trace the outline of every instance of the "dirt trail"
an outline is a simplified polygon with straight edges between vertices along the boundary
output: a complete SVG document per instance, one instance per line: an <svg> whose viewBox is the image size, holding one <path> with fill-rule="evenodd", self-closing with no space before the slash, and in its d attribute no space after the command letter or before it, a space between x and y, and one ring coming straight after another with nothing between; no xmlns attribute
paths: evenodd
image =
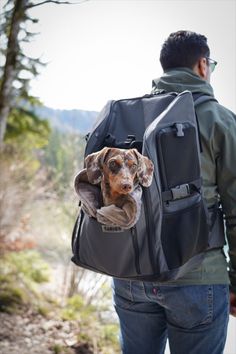
<svg viewBox="0 0 236 354"><path fill-rule="evenodd" d="M93 354L86 344L77 345L77 336L79 332L79 325L74 321L63 321L59 319L47 319L41 315L28 310L22 314L14 314L0 313L0 354L49 354L56 353L65 354Z"/></svg>

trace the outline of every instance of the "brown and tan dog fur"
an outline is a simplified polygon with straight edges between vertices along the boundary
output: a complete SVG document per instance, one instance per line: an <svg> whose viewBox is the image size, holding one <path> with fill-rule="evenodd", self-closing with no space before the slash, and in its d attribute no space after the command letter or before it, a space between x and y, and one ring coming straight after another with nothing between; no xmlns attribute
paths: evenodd
<svg viewBox="0 0 236 354"><path fill-rule="evenodd" d="M135 186L139 183L143 186L147 187L151 184L153 172L153 163L146 157L142 155L135 149L128 149L108 148L104 147L101 151L88 155L85 161L89 183L96 184L101 183L101 188L104 205L106 206L114 204L119 207L122 207L126 199L126 195L132 192Z"/></svg>

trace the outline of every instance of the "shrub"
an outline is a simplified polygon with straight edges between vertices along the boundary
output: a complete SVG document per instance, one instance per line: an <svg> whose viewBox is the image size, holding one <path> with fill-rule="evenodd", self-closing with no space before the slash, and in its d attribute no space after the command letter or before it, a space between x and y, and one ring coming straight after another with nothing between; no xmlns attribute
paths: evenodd
<svg viewBox="0 0 236 354"><path fill-rule="evenodd" d="M27 251L15 252L9 252L2 257L0 268L0 311L11 312L25 305L29 306L33 305L39 301L41 295L37 291L37 284L44 282L49 280L49 270L48 265L44 262L36 251L28 250Z"/></svg>

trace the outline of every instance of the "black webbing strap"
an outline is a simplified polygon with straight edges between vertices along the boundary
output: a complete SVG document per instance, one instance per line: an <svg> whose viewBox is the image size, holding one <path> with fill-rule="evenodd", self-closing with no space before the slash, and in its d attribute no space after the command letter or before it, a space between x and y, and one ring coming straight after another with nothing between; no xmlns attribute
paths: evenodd
<svg viewBox="0 0 236 354"><path fill-rule="evenodd" d="M171 201L184 198L189 196L193 193L195 192L199 192L199 191L201 187L201 179L198 179L187 184L183 184L170 189L170 190L162 192L162 199L164 202Z"/></svg>
<svg viewBox="0 0 236 354"><path fill-rule="evenodd" d="M201 93L192 93L193 98L194 102L194 105L195 107L201 104L207 102L212 101L219 102L212 96Z"/></svg>
<svg viewBox="0 0 236 354"><path fill-rule="evenodd" d="M194 102L194 108L195 108L203 103L207 102L212 101L218 102L215 98L209 95L208 95L201 93L192 93L193 98ZM201 154L203 152L201 140L200 133L199 123L197 114L195 109L195 110L196 119L198 132L199 146Z"/></svg>
<svg viewBox="0 0 236 354"><path fill-rule="evenodd" d="M216 202L212 207L208 208L209 218L210 231L212 231L213 228L216 222L218 217L220 216L222 217L222 212L219 205L219 202ZM220 211L221 213L219 213Z"/></svg>
<svg viewBox="0 0 236 354"><path fill-rule="evenodd" d="M216 203L213 207L209 208L208 207L209 223L209 228L210 232L208 241L209 245L208 249L220 248L224 246L226 242L225 241L224 223L223 218L223 213L221 208L219 207L219 203Z"/></svg>
<svg viewBox="0 0 236 354"><path fill-rule="evenodd" d="M71 247L74 253L74 247L75 241L77 237L77 236L80 232L81 225L84 217L84 213L82 209L81 209L78 216L77 217L73 228L72 235L71 243ZM81 204L82 203L78 204L81 205Z"/></svg>
<svg viewBox="0 0 236 354"><path fill-rule="evenodd" d="M104 146L109 147L119 148L124 149L129 149L136 148L141 154L142 150L142 146L143 142L136 139L134 135L128 135L125 141L118 141L113 134L108 134L105 138L104 142Z"/></svg>

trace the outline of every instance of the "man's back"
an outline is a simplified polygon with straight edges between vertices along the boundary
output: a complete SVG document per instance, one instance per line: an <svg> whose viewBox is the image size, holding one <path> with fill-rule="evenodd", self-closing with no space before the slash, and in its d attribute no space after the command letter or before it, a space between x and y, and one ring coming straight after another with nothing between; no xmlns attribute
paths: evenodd
<svg viewBox="0 0 236 354"><path fill-rule="evenodd" d="M206 252L206 256L201 266L175 282L162 283L132 282L114 279L114 293L115 307L120 320L122 352L126 354L163 354L168 336L171 354L222 354L225 344L229 314L229 280L227 272L227 265L222 246L220 248ZM199 106L196 111L198 119L202 146L201 163L204 196L210 208L216 201L221 202L226 222L226 234L229 246L231 294L231 314L236 315L236 153L236 119L234 114L216 102L207 102ZM210 85L210 78L217 62L211 58L206 36L188 31L179 31L170 34L162 46L160 54L160 60L164 73L161 78L153 81L154 91L160 89L168 92L189 90L196 93L203 93L213 97L213 91ZM176 233L173 228L173 238Z"/></svg>
<svg viewBox="0 0 236 354"><path fill-rule="evenodd" d="M216 176L221 174L221 170L224 169L224 158L222 162L221 169L218 172L216 164L217 150L219 154L224 151L220 151L221 137L226 134L228 135L228 130L233 118L233 114L225 108L221 106L215 101L208 101L196 107L196 111L199 127L202 151L201 156L201 161L203 185L203 191L208 207L213 207L218 201L219 195L217 182L222 178ZM200 93L214 97L213 90L210 84L199 77L191 70L187 68L177 68L179 69L170 70L159 79L153 81L153 92L160 90L180 92L188 90L195 94ZM229 283L226 260L221 249L208 252L202 264L199 268L188 274L183 278L176 282L178 284L214 284ZM236 162L232 167L232 176L236 174ZM231 135L236 134L232 126ZM236 189L232 191L236 196ZM224 181L221 182L224 186Z"/></svg>

